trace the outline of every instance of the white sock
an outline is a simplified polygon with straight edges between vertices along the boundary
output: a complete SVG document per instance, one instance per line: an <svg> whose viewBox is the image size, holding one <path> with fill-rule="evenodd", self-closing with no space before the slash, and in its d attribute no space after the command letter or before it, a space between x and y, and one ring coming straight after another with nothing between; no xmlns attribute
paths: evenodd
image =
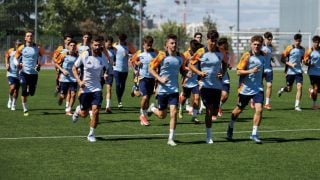
<svg viewBox="0 0 320 180"><path fill-rule="evenodd" d="M65 106L67 109L69 106L69 102L67 100Z"/></svg>
<svg viewBox="0 0 320 180"><path fill-rule="evenodd" d="M92 110L89 111L90 119L92 118Z"/></svg>
<svg viewBox="0 0 320 180"><path fill-rule="evenodd" d="M90 127L90 131L88 135L89 136L94 135L95 129L95 128Z"/></svg>
<svg viewBox="0 0 320 180"><path fill-rule="evenodd" d="M170 129L169 132L169 140L174 140L174 132L175 130L174 129Z"/></svg>
<svg viewBox="0 0 320 180"><path fill-rule="evenodd" d="M144 115L144 112L142 111L144 111L141 107L140 110L140 115Z"/></svg>
<svg viewBox="0 0 320 180"><path fill-rule="evenodd" d="M144 110L143 109L142 114L146 116L147 114L147 110Z"/></svg>
<svg viewBox="0 0 320 180"><path fill-rule="evenodd" d="M9 94L9 98L8 101L11 102L12 102L13 96Z"/></svg>
<svg viewBox="0 0 320 180"><path fill-rule="evenodd" d="M270 98L266 98L266 103L264 104L270 104Z"/></svg>
<svg viewBox="0 0 320 180"><path fill-rule="evenodd" d="M109 108L110 106L111 101L112 100L108 99L106 101L106 108Z"/></svg>
<svg viewBox="0 0 320 180"><path fill-rule="evenodd" d="M71 111L71 107L67 107L65 110L65 112L70 112Z"/></svg>
<svg viewBox="0 0 320 180"><path fill-rule="evenodd" d="M192 115L192 117L196 117L198 113L198 109L193 108Z"/></svg>
<svg viewBox="0 0 320 180"><path fill-rule="evenodd" d="M182 111L182 106L183 108L182 104L179 104L179 111Z"/></svg>
<svg viewBox="0 0 320 180"><path fill-rule="evenodd" d="M80 106L77 106L75 112L78 116L79 114L79 113L81 110Z"/></svg>
<svg viewBox="0 0 320 180"><path fill-rule="evenodd" d="M14 107L16 104L16 98L12 98L12 102L11 102Z"/></svg>
<svg viewBox="0 0 320 180"><path fill-rule="evenodd" d="M27 108L27 103L22 103L23 109L24 111L28 111Z"/></svg>
<svg viewBox="0 0 320 180"><path fill-rule="evenodd" d="M156 109L156 107L151 107L150 111L151 110L153 113Z"/></svg>
<svg viewBox="0 0 320 180"><path fill-rule="evenodd" d="M223 102L221 100L220 103L219 107L221 108L223 104Z"/></svg>
<svg viewBox="0 0 320 180"><path fill-rule="evenodd" d="M295 102L295 107L299 107L300 102L301 101L297 100Z"/></svg>
<svg viewBox="0 0 320 180"><path fill-rule="evenodd" d="M211 139L212 137L212 135L211 128L206 128L207 138L207 139Z"/></svg>
<svg viewBox="0 0 320 180"><path fill-rule="evenodd" d="M257 135L258 127L259 126L254 125L252 131L252 135Z"/></svg>

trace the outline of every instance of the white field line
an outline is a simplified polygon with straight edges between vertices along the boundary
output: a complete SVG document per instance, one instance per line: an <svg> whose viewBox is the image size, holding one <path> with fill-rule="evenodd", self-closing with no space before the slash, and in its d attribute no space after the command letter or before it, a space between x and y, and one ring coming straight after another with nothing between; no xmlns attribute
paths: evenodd
<svg viewBox="0 0 320 180"><path fill-rule="evenodd" d="M0 137L0 140L14 140L33 139L58 139L77 138L83 138L87 136L42 136L44 137L38 136L40 137ZM97 135L96 137L116 138L132 137L165 137L169 135L167 134L130 134L124 135L119 134L115 135ZM270 130L258 131L261 133L266 133L285 132L297 132L316 131L320 131L320 129L288 129L284 130ZM183 136L200 135L204 135L207 133L177 133L174 135L179 136ZM252 131L236 131L233 133L238 134L250 133ZM226 132L212 132L215 134L226 134Z"/></svg>

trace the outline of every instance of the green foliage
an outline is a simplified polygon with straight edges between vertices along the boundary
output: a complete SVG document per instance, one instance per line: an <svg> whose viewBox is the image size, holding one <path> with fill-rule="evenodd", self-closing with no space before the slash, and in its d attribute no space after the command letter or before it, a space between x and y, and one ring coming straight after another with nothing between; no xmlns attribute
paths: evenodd
<svg viewBox="0 0 320 180"><path fill-rule="evenodd" d="M147 33L147 35L149 35L153 37L154 39L154 47L158 49L163 49L166 37L169 34L174 34L178 36L178 47L180 52L182 52L186 50L189 44L190 37L186 34L185 27L184 29L183 25L178 25L176 22L172 21L169 20L169 21L161 25L161 30L157 30L152 32Z"/></svg>
<svg viewBox="0 0 320 180"><path fill-rule="evenodd" d="M215 21L214 21L210 15L209 15L205 17L203 17L203 21L204 29L205 31L212 30L212 29L217 30L217 26Z"/></svg>

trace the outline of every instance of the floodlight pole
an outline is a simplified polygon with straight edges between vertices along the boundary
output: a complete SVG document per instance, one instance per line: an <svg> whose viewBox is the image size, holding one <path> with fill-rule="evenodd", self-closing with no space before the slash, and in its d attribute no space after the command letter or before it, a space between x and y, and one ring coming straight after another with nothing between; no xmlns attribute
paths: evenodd
<svg viewBox="0 0 320 180"><path fill-rule="evenodd" d="M237 58L239 62L240 57L239 46L239 38L240 24L240 0L237 0Z"/></svg>
<svg viewBox="0 0 320 180"><path fill-rule="evenodd" d="M38 24L37 19L38 21L38 9L37 8L38 4L37 0L35 0L35 6L34 4L35 11L34 9L35 17L35 21L34 34L35 38L34 39L37 44L37 38L38 34L37 30L38 32L37 28Z"/></svg>
<svg viewBox="0 0 320 180"><path fill-rule="evenodd" d="M142 20L143 22L142 15L142 9L143 11L142 4L142 0L140 0L140 9L139 14L140 18L139 33L139 49L142 49L142 27L143 25L142 22L143 24Z"/></svg>

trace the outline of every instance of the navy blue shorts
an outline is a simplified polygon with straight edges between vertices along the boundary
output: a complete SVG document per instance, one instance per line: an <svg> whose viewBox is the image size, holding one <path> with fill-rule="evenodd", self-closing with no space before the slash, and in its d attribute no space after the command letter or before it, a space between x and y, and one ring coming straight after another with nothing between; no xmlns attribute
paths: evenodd
<svg viewBox="0 0 320 180"><path fill-rule="evenodd" d="M214 109L219 108L220 104L221 94L221 90L219 89L203 88L201 88L201 97L203 102L205 106L212 105L212 106Z"/></svg>
<svg viewBox="0 0 320 180"><path fill-rule="evenodd" d="M163 110L168 108L168 105L178 105L179 99L179 93L174 93L170 94L160 95L157 96L158 102L158 106L159 110Z"/></svg>
<svg viewBox="0 0 320 180"><path fill-rule="evenodd" d="M7 78L8 80L8 84L11 85L9 86L14 85L16 89L20 87L20 82L18 77L16 77L8 76Z"/></svg>
<svg viewBox="0 0 320 180"><path fill-rule="evenodd" d="M82 93L79 98L80 104L81 111L82 110L87 110L91 109L92 105L97 105L99 107L101 106L103 98L102 97L102 92L100 91L96 91L98 92Z"/></svg>
<svg viewBox="0 0 320 180"><path fill-rule="evenodd" d="M67 95L69 89L71 92L76 92L77 90L77 86L78 88L77 82L61 82L59 83L60 85L60 93L66 95Z"/></svg>
<svg viewBox="0 0 320 180"><path fill-rule="evenodd" d="M263 76L267 83L270 82L268 83L272 83L273 79L273 71L269 72L265 72L264 71Z"/></svg>
<svg viewBox="0 0 320 180"><path fill-rule="evenodd" d="M228 83L229 84L225 83L222 83L222 91L224 91L228 93L229 93L230 89L230 84Z"/></svg>
<svg viewBox="0 0 320 180"><path fill-rule="evenodd" d="M287 75L286 78L286 82L287 86L292 86L295 80L297 84L298 83L304 84L303 83L303 76L300 72L300 74L292 75Z"/></svg>
<svg viewBox="0 0 320 180"><path fill-rule="evenodd" d="M108 78L106 81L103 76L102 78L101 76L101 84L103 85L104 84L111 85L112 87L114 76L113 74L108 74Z"/></svg>
<svg viewBox="0 0 320 180"><path fill-rule="evenodd" d="M35 94L37 82L38 80L38 74L27 74L23 72L21 72L19 77L21 88L22 86L22 96L33 96Z"/></svg>
<svg viewBox="0 0 320 180"><path fill-rule="evenodd" d="M311 85L317 85L318 87L319 89L320 87L320 76L310 75L309 76Z"/></svg>
<svg viewBox="0 0 320 180"><path fill-rule="evenodd" d="M199 85L196 86L191 88L185 87L183 87L183 96L187 98L190 98L192 92L192 94L200 94Z"/></svg>
<svg viewBox="0 0 320 180"><path fill-rule="evenodd" d="M238 102L237 106L241 109L244 109L252 98L255 103L259 103L263 104L264 100L264 93L265 92L261 91L256 94L252 95L248 95L238 94Z"/></svg>
<svg viewBox="0 0 320 180"><path fill-rule="evenodd" d="M144 78L139 81L139 89L142 96L151 96L153 93L154 92L155 80L154 78Z"/></svg>

